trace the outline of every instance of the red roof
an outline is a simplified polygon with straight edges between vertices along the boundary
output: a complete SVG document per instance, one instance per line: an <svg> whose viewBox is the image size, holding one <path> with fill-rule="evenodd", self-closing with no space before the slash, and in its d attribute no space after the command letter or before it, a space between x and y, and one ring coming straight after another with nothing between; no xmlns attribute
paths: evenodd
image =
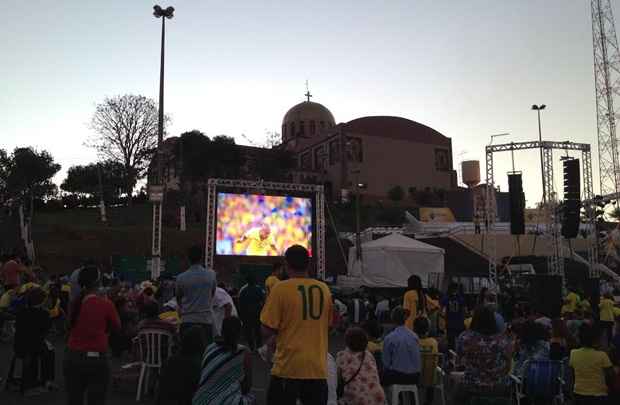
<svg viewBox="0 0 620 405"><path fill-rule="evenodd" d="M345 132L405 140L420 143L439 145L449 147L451 142L449 138L429 127L414 121L400 117L390 116L369 116L352 120L342 126Z"/></svg>

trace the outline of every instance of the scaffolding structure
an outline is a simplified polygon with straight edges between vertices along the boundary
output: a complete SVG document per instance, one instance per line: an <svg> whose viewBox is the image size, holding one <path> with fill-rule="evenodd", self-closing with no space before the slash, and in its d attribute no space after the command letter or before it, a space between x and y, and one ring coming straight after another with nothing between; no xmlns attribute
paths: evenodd
<svg viewBox="0 0 620 405"><path fill-rule="evenodd" d="M543 149L543 171L544 193L543 200L547 202L541 207L545 213L544 217L546 221L542 237L549 242L548 270L550 274L560 275L564 281L563 241L560 232L560 209L554 186L553 155L553 149L568 151L581 151L583 188L581 197L589 217L588 221L594 226L596 221L595 210L591 206L594 198L591 156L591 148L589 144L569 142L533 141L529 142L513 142L505 144L491 145L486 146L486 222L485 243L489 256L489 277L492 287L497 290L499 289L497 270L497 263L496 234L494 227L496 220L496 214L491 205L495 198L495 183L493 154L499 152L535 149ZM598 260L596 231L592 231L590 236L589 251L589 260L591 277L598 274L596 264Z"/></svg>
<svg viewBox="0 0 620 405"><path fill-rule="evenodd" d="M591 0L591 9L594 65L595 87L597 114L597 125L600 179L600 194L604 196L620 192L620 165L618 153L618 141L616 131L616 120L620 111L618 110L620 93L620 51L617 38L612 8L610 0Z"/></svg>
<svg viewBox="0 0 620 405"><path fill-rule="evenodd" d="M314 194L314 206L315 210L314 233L315 238L313 248L313 254L316 264L316 269L317 279L325 280L325 204L324 189L322 185L286 183L244 180L226 179L213 178L208 180L207 195L207 211L205 261L207 268L213 268L215 253L215 243L217 224L216 212L217 206L217 197L218 189L241 189L266 194L273 192L309 193Z"/></svg>

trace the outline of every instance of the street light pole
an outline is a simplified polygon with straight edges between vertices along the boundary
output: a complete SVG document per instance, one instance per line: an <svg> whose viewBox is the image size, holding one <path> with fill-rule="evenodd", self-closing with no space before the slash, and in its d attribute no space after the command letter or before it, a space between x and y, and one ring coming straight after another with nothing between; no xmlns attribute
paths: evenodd
<svg viewBox="0 0 620 405"><path fill-rule="evenodd" d="M170 7L163 9L158 5L153 7L153 15L157 18L162 18L160 61L159 105L158 124L158 140L156 157L157 159L157 174L155 183L158 187L158 197L153 199L153 229L151 273L151 278L155 279L159 277L161 270L161 250L162 228L163 192L164 187L163 170L163 154L162 147L163 143L164 119L164 69L165 47L165 20L173 18L174 8Z"/></svg>
<svg viewBox="0 0 620 405"><path fill-rule="evenodd" d="M541 177L542 181L543 203L547 203L547 195L550 190L546 190L545 184L544 173L544 164L543 149L542 142L541 119L541 110L544 110L547 106L543 104L541 105L532 105L532 110L537 111L539 133L540 153Z"/></svg>

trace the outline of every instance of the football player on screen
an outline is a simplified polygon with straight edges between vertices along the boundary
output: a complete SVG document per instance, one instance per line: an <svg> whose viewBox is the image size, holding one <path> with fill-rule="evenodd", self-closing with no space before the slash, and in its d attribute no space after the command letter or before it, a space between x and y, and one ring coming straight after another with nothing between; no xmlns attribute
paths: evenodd
<svg viewBox="0 0 620 405"><path fill-rule="evenodd" d="M262 224L261 226L253 227L237 240L236 243L243 243L248 241L245 254L251 256L269 256L270 252L272 250L278 253L270 226L266 224Z"/></svg>

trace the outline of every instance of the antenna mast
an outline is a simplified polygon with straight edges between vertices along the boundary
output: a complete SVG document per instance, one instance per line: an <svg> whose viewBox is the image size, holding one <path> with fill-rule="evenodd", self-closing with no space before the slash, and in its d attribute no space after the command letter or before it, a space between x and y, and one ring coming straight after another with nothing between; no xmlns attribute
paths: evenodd
<svg viewBox="0 0 620 405"><path fill-rule="evenodd" d="M618 151L618 142L616 134L616 126L617 110L620 100L614 107L614 102L620 95L620 52L617 39L612 9L610 0L591 0L594 62L595 89L596 95L598 143L600 182L600 191L601 195L617 194L620 189L620 169Z"/></svg>

